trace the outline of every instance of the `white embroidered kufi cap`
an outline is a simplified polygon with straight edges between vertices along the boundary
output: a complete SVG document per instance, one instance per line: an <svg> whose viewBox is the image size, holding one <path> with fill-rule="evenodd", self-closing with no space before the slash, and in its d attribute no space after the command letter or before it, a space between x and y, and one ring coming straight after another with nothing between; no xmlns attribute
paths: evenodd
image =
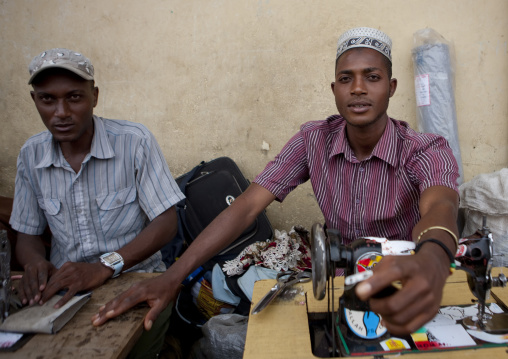
<svg viewBox="0 0 508 359"><path fill-rule="evenodd" d="M338 38L337 51L336 60L345 52L349 49L363 47L373 49L381 53L391 61L391 54L392 40L383 32L376 29L365 27L360 27L358 28L354 28L347 31Z"/></svg>

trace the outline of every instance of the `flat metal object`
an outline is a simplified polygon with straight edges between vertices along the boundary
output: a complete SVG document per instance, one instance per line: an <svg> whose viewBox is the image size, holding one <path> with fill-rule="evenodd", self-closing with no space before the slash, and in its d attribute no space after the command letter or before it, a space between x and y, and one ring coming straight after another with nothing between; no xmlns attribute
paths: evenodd
<svg viewBox="0 0 508 359"><path fill-rule="evenodd" d="M270 290L253 308L251 312L252 315L257 314L267 307L274 299L278 296L287 288L297 283L307 282L311 280L310 273L306 272L301 272L287 271L278 273L277 278L277 282Z"/></svg>

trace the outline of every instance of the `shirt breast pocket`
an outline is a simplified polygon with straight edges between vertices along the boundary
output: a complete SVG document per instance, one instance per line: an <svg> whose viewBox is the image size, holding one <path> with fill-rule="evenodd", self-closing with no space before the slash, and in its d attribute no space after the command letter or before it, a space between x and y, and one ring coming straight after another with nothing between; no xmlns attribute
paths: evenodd
<svg viewBox="0 0 508 359"><path fill-rule="evenodd" d="M96 198L97 204L99 208L99 218L101 227L105 238L109 239L123 236L138 229L144 222L141 209L137 200L137 194L136 187L128 187L117 192L113 192L103 196Z"/></svg>
<svg viewBox="0 0 508 359"><path fill-rule="evenodd" d="M46 219L50 228L53 233L58 233L62 235L62 237L67 237L69 233L65 223L69 223L68 222L65 217L65 214L62 208L62 204L60 199L50 198L43 198L38 200L40 208L44 211Z"/></svg>

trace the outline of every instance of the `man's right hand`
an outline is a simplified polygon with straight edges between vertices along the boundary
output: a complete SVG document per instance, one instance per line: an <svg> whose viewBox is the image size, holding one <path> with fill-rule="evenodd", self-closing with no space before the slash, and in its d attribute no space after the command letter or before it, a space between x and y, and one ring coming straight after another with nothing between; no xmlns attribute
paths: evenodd
<svg viewBox="0 0 508 359"><path fill-rule="evenodd" d="M65 262L52 276L41 296L40 304L44 304L51 298L61 290L66 290L62 298L55 303L54 308L58 308L64 305L78 292L87 291L97 288L112 276L113 270L98 262L93 263L77 262Z"/></svg>
<svg viewBox="0 0 508 359"><path fill-rule="evenodd" d="M42 297L42 293L46 287L50 277L58 270L47 260L41 258L40 260L28 263L24 266L24 273L21 279L18 289L20 299L23 305L32 305L38 303Z"/></svg>
<svg viewBox="0 0 508 359"><path fill-rule="evenodd" d="M431 244L426 244L419 252L412 256L385 256L373 269L374 275L357 285L355 291L360 300L369 300L370 309L381 316L385 327L393 335L407 335L414 332L430 321L438 312L443 294L443 288L450 273L449 260L445 252ZM392 295L382 298L373 298L374 294L387 287L394 281L402 282L402 288Z"/></svg>

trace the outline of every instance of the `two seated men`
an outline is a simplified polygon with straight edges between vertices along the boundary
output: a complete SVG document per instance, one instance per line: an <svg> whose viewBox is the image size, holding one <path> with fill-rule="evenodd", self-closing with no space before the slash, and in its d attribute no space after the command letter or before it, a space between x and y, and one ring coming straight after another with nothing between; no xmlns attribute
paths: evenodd
<svg viewBox="0 0 508 359"><path fill-rule="evenodd" d="M376 266L374 276L357 286L358 297L370 301L371 309L381 315L388 330L394 334L408 333L415 330L433 317L439 308L444 284L449 273L450 254L456 250L458 195L457 189L458 165L446 140L438 135L417 133L404 122L392 119L387 114L388 105L397 88L397 80L392 77L391 39L380 30L355 27L339 38L332 89L339 115L304 124L246 190L200 234L179 260L158 277L138 283L105 305L92 319L93 325L101 325L139 303L146 301L151 308L144 320L145 330L150 331L168 309L175 300L182 281L194 270L230 243L274 200L281 201L298 185L310 180L328 228L339 228L346 244L360 236L375 236L420 242L419 251L412 257L386 257ZM164 271L158 250L173 237L176 230L174 204L183 198L174 181L154 137L144 126L130 122L104 119L92 114L100 93L94 83L93 68L89 60L81 54L63 49L53 49L38 55L30 65L31 96L48 130L29 139L20 152L11 226L18 231L17 257L25 269L21 294L24 304L43 303L62 288L68 292L57 305L61 305L78 291L95 288L124 270ZM45 259L40 235L48 223L53 233L50 262ZM379 299L370 297L396 279L403 283L402 289L390 297Z"/></svg>

